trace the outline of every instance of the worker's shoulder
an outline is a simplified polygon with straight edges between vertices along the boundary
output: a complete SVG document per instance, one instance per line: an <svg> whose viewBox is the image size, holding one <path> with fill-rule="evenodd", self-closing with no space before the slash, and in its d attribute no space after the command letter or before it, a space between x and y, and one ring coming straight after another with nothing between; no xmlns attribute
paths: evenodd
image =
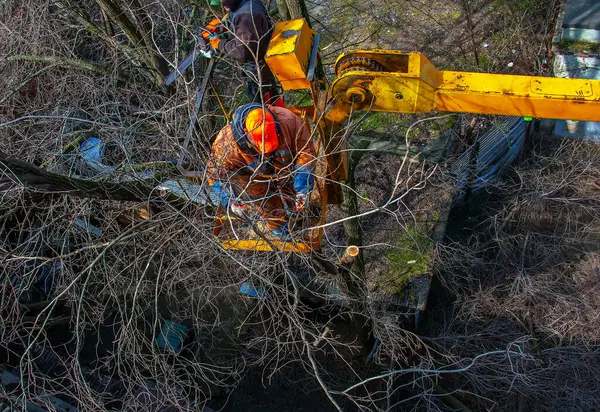
<svg viewBox="0 0 600 412"><path fill-rule="evenodd" d="M271 106L269 105L268 107L270 111L274 114L278 121L281 122L287 120L295 120L299 119L299 116L298 116L287 108L275 106Z"/></svg>
<svg viewBox="0 0 600 412"><path fill-rule="evenodd" d="M246 0L235 12L235 16L239 16L243 14L251 14L255 16L259 14L266 14L266 9L264 5L261 0Z"/></svg>
<svg viewBox="0 0 600 412"><path fill-rule="evenodd" d="M226 126L221 129L212 145L214 146L216 145L233 144L235 140L233 133L233 130L231 124L227 124Z"/></svg>

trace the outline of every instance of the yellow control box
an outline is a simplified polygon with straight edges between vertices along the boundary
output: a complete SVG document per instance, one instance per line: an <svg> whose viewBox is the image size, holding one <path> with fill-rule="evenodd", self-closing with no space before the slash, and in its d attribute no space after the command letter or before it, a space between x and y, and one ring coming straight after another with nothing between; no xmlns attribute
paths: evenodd
<svg viewBox="0 0 600 412"><path fill-rule="evenodd" d="M315 32L311 29L304 18L276 23L265 59L267 64L281 85L284 90L293 90L306 89L310 88L310 83L307 77L307 73L310 61L310 57Z"/></svg>

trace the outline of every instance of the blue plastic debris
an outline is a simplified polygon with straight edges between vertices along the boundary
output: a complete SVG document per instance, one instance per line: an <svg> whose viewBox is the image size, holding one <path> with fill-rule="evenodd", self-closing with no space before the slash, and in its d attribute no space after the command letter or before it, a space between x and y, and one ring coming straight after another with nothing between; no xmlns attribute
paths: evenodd
<svg viewBox="0 0 600 412"><path fill-rule="evenodd" d="M100 163L104 157L105 147L102 143L101 139L93 136L87 139L81 143L80 147L80 151L82 156L86 161L91 162L95 162Z"/></svg>
<svg viewBox="0 0 600 412"><path fill-rule="evenodd" d="M329 283L326 287L326 291L330 302L335 305L346 308L350 308L350 306L340 287L334 283Z"/></svg>
<svg viewBox="0 0 600 412"><path fill-rule="evenodd" d="M44 265L40 268L40 273L38 279L38 287L41 292L44 296L50 295L55 286L57 280L57 276L60 272L61 268L61 262L56 262L52 265L48 264Z"/></svg>
<svg viewBox="0 0 600 412"><path fill-rule="evenodd" d="M78 218L73 221L74 226L75 226L83 230L84 232L88 234L93 238L99 238L102 234L102 230L98 227L93 225L84 219L82 218Z"/></svg>
<svg viewBox="0 0 600 412"><path fill-rule="evenodd" d="M366 359L367 362L369 362L374 356L377 350L381 343L382 342L378 339L377 338L372 349L368 355Z"/></svg>
<svg viewBox="0 0 600 412"><path fill-rule="evenodd" d="M264 289L260 287L255 287L252 285L248 283L244 282L241 286L239 292L248 296L252 298L255 298L260 300L264 298Z"/></svg>
<svg viewBox="0 0 600 412"><path fill-rule="evenodd" d="M171 351L172 352L179 352L181 348L184 339L188 331L188 327L182 324L181 324L168 320L162 326L160 335L156 339L156 344L159 348Z"/></svg>
<svg viewBox="0 0 600 412"><path fill-rule="evenodd" d="M219 182L215 182L211 187L211 191L209 195L212 204L216 206L220 205L226 208L229 202L230 195L224 186Z"/></svg>

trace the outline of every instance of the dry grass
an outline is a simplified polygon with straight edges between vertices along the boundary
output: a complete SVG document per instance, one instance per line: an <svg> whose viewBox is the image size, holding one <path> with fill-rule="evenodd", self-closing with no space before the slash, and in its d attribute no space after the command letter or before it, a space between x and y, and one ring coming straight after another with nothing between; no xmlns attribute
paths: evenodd
<svg viewBox="0 0 600 412"><path fill-rule="evenodd" d="M598 326L600 275L600 227L598 221L600 210L600 191L595 184L599 171L600 149L597 145L563 141L558 147L545 147L517 168L500 190L500 201L486 213L487 220L475 227L473 234L442 249L439 260L442 264L441 281L454 298L454 303L438 316L432 341L450 354L460 357L471 357L486 351L518 346L524 360L508 359L490 364L485 363L449 383L466 399L486 407L494 406L499 410L510 410L518 406L551 410L589 410L598 407L597 366L599 360L595 351L600 341Z"/></svg>
<svg viewBox="0 0 600 412"><path fill-rule="evenodd" d="M377 0L357 1L335 0L317 0L316 4L324 6L327 11L318 12L319 22L323 24L326 36L333 44L324 50L327 58L334 61L339 52L359 48L377 48L424 52L431 61L442 69L486 71L497 73L527 74L540 69L539 59L547 52L548 30L552 28L553 11L558 2L551 0L511 0L505 1L483 0L471 1ZM467 17L471 16L472 26ZM512 62L512 68L507 65Z"/></svg>

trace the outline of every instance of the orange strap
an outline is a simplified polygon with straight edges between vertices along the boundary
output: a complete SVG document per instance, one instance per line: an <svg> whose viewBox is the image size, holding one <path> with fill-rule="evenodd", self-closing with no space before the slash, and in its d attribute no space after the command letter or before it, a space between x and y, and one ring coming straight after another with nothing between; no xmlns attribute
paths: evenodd
<svg viewBox="0 0 600 412"><path fill-rule="evenodd" d="M204 31L202 31L202 37L208 40L211 35L216 35L224 33L227 31L224 24L222 20L218 18L213 18L210 22L206 24L206 29L210 32ZM224 20L227 16L227 14L224 18Z"/></svg>
<svg viewBox="0 0 600 412"><path fill-rule="evenodd" d="M219 45L221 41L221 39L222 38L214 36L216 37L211 37L210 36L209 41L212 47L216 50L219 48Z"/></svg>

